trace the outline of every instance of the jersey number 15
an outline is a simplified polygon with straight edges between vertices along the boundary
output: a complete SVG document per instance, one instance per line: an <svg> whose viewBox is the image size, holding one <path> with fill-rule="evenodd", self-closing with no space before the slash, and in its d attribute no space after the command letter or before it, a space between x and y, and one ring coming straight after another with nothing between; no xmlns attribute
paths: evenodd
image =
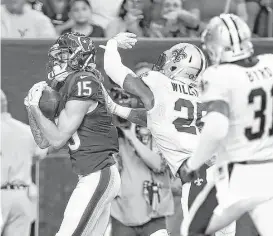
<svg viewBox="0 0 273 236"><path fill-rule="evenodd" d="M183 118L179 117L174 120L173 123L175 127L178 132L183 132L192 134L196 135L197 133L197 128L198 128L200 132L204 124L201 120L202 116L202 112L205 112L205 106L200 103L196 103L197 105L197 110L195 113L195 108L193 104L190 100L179 98L175 103L174 110L177 111L181 111L183 107L187 109L187 118Z"/></svg>

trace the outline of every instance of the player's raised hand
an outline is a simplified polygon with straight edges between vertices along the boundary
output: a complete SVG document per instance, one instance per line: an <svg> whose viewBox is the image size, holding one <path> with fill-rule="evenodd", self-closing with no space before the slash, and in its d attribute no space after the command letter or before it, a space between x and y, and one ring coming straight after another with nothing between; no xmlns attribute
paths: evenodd
<svg viewBox="0 0 273 236"><path fill-rule="evenodd" d="M113 39L117 41L118 47L125 49L129 49L133 47L137 42L137 36L135 34L126 32L121 32L123 33L120 33L113 37Z"/></svg>
<svg viewBox="0 0 273 236"><path fill-rule="evenodd" d="M46 82L45 81L41 81L33 85L33 86L29 91L27 96L24 101L25 105L28 106L38 106L40 99L42 95L42 93L47 86L48 86Z"/></svg>

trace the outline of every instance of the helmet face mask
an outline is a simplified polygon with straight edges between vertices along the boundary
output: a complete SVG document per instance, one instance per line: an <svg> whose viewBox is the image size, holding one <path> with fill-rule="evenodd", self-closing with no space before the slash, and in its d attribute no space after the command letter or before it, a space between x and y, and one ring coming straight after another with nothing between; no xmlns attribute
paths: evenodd
<svg viewBox="0 0 273 236"><path fill-rule="evenodd" d="M48 77L50 80L55 79L61 81L63 76L62 75L69 71L68 65L68 61L70 56L69 49L59 48L57 44L54 44L50 49L48 55L49 59L47 65Z"/></svg>

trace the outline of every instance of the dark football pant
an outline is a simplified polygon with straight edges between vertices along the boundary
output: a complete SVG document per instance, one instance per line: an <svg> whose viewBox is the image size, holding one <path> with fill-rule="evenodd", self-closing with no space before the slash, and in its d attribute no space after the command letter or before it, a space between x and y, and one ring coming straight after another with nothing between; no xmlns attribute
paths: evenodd
<svg viewBox="0 0 273 236"><path fill-rule="evenodd" d="M65 210L63 220L59 230L56 236L98 236L103 235L107 228L110 216L111 202L118 194L120 187L120 176L116 164L88 175L79 177L79 181L70 198Z"/></svg>
<svg viewBox="0 0 273 236"><path fill-rule="evenodd" d="M216 188L214 187L211 189L207 189L206 191L207 181L207 174L206 170L208 169L208 165L203 165L200 169L199 173L199 177L193 181L192 182L190 188L188 202L188 209L190 209L192 205L199 193L200 193L203 189L204 193L208 194L204 200L191 221L190 225L189 226L189 232L200 233L205 233L205 231L209 223L210 219L213 214L213 212L216 207L218 203L216 197Z"/></svg>
<svg viewBox="0 0 273 236"><path fill-rule="evenodd" d="M214 210L218 204L216 196L216 189L210 180L208 185L207 183L208 179L212 180L213 172L207 165L204 165L200 168L198 177L191 182L188 186L183 186L183 194L187 195L183 197L182 204L184 204L184 211L187 210L187 214L185 211L185 221L187 221L188 232L190 236L198 236L204 235L214 211ZM236 224L232 222L232 224L221 230L216 233L215 236L224 236L222 235L230 236L234 236ZM181 229L182 233L186 233L183 231L186 229ZM208 178L208 171L210 175Z"/></svg>

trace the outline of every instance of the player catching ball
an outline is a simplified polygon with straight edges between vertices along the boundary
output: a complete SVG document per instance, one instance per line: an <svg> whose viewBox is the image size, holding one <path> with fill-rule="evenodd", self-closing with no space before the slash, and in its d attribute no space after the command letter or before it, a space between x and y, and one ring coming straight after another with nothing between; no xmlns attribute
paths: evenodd
<svg viewBox="0 0 273 236"><path fill-rule="evenodd" d="M29 120L33 134L37 144L42 148L51 147L58 149L68 144L72 164L74 172L79 175L79 181L71 196L64 213L64 217L59 230L56 236L89 235L97 236L104 234L109 221L111 202L116 196L120 187L120 177L113 157L118 151L118 140L117 131L112 122L112 118L106 107L107 106L102 85L102 78L99 71L95 69L95 54L96 50L92 40L88 37L74 33L68 33L59 37L55 44L49 49L49 71L48 75L50 87L62 95L56 110L50 114L54 114L56 122L47 118L40 109L39 105L40 99L44 90L43 100L45 95L54 100L54 95L49 92L48 84L44 81L36 84L31 88L25 100L25 104L28 112ZM43 103L43 107L50 106L50 103Z"/></svg>

